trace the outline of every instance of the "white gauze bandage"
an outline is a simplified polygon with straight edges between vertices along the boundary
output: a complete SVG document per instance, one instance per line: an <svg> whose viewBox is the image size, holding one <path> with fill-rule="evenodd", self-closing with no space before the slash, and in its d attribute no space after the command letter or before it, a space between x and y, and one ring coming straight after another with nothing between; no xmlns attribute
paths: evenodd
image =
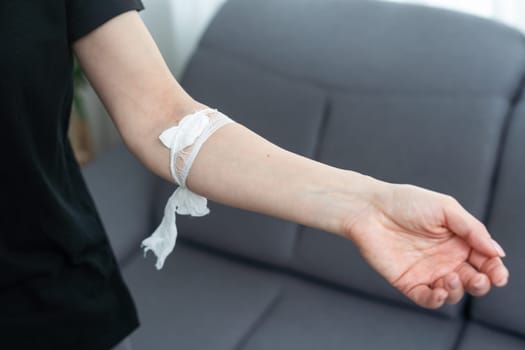
<svg viewBox="0 0 525 350"><path fill-rule="evenodd" d="M153 251L157 258L156 268L161 269L167 256L172 252L177 237L176 214L196 216L203 216L208 214L207 199L190 191L186 186L186 180L194 160L205 141L216 131L223 126L233 122L230 118L214 109L205 109L186 116L177 125L162 132L159 138L164 145L170 149L170 170L173 178L179 186L169 199L164 210L164 216L160 224L151 236L142 241L141 247L144 248L144 257L149 250Z"/></svg>

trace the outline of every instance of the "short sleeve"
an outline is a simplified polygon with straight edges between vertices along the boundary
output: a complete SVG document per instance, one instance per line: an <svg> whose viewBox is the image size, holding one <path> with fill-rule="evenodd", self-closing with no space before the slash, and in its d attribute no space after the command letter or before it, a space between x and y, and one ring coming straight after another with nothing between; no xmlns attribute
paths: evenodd
<svg viewBox="0 0 525 350"><path fill-rule="evenodd" d="M145 8L140 0L68 0L67 12L68 20L68 37L70 42L73 42L100 26L114 17L125 12L133 10L139 11Z"/></svg>

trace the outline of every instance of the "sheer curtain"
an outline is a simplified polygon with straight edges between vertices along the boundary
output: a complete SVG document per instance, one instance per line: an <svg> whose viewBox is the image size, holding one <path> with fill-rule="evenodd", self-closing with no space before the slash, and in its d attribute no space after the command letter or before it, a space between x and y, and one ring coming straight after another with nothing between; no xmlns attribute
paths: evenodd
<svg viewBox="0 0 525 350"><path fill-rule="evenodd" d="M525 0L387 0L389 1L405 3L413 3L446 8L461 11L496 20L501 21L507 24L515 27L525 32Z"/></svg>

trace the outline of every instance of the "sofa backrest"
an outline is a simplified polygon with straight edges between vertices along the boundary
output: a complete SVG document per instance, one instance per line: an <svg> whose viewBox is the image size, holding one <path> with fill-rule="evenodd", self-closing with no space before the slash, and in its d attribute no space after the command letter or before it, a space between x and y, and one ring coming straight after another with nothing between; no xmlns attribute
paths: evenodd
<svg viewBox="0 0 525 350"><path fill-rule="evenodd" d="M495 290L485 297L473 301L472 310L473 319L518 333L525 336L525 304L523 300L525 293L525 100L522 100L518 105L510 120L507 137L503 146L501 165L495 186L494 198L489 216L488 226L494 237L504 245L508 256L505 260L511 274L508 287Z"/></svg>
<svg viewBox="0 0 525 350"><path fill-rule="evenodd" d="M453 195L478 218L485 218L507 119L522 83L525 66L525 44L519 32L488 20L452 12L415 6L371 1L311 0L230 0L221 10L207 31L185 74L183 85L195 97L219 109L283 147L332 165L361 172L392 182L411 183ZM405 299L367 266L351 242L287 222L212 204L210 216L203 218L179 218L181 236L185 239L260 262L271 264L366 294L406 303ZM172 188L160 188L158 213ZM457 314L459 307L450 307L440 311L451 315Z"/></svg>

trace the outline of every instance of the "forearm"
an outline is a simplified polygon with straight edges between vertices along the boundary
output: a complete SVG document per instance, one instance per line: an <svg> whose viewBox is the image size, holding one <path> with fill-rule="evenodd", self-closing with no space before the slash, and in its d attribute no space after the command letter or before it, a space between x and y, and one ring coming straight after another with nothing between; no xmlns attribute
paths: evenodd
<svg viewBox="0 0 525 350"><path fill-rule="evenodd" d="M376 183L371 178L352 172L334 168L289 152L278 147L239 124L232 124L218 130L203 146L190 172L187 184L192 190L217 202L282 218L334 233L341 233L344 220L368 202L363 197L368 197Z"/></svg>

